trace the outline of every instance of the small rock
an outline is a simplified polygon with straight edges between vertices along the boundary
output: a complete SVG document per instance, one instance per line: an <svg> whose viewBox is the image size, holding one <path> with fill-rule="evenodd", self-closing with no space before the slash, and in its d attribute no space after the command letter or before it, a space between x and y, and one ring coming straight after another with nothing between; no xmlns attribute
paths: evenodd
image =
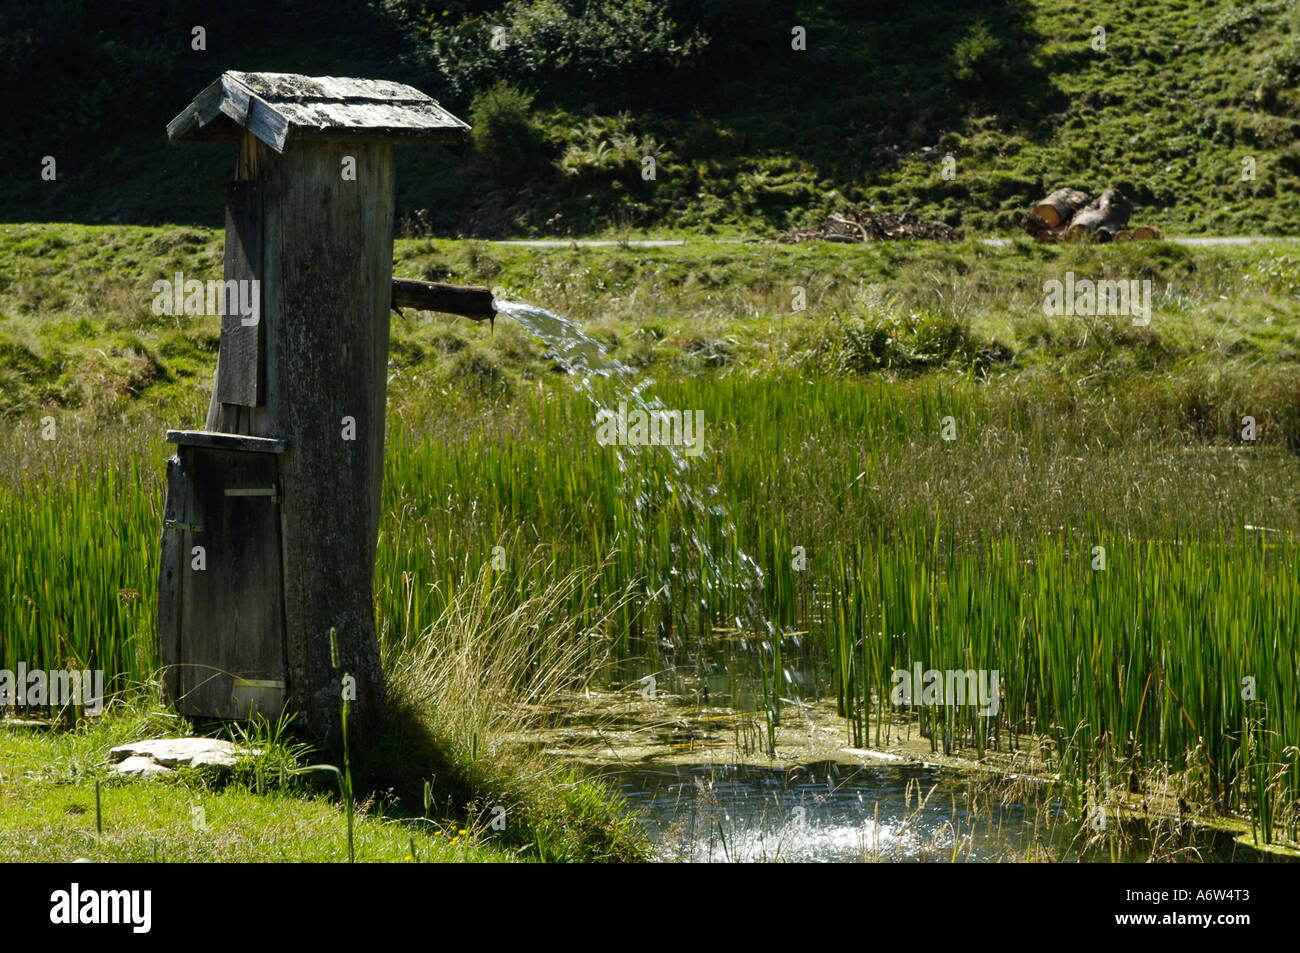
<svg viewBox="0 0 1300 953"><path fill-rule="evenodd" d="M257 751L246 751L238 748L230 741L206 738L175 738L146 740L116 747L110 750L109 760L113 762L120 762L137 757L148 759L166 768L215 766L230 767L236 763L236 758L242 754L257 754Z"/></svg>
<svg viewBox="0 0 1300 953"><path fill-rule="evenodd" d="M159 764L148 757L142 756L130 756L121 761L114 766L114 770L122 776L138 778L150 778L172 773L172 769Z"/></svg>

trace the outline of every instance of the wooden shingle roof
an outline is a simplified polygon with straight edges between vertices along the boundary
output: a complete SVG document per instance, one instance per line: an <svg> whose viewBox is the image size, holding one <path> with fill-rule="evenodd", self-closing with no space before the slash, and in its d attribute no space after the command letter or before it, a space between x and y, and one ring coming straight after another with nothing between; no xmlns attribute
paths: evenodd
<svg viewBox="0 0 1300 953"><path fill-rule="evenodd" d="M226 71L166 126L169 141L237 141L244 128L277 152L282 152L290 140L304 139L365 141L430 141L450 144L463 141L470 127L441 107L436 101L410 86L388 81L338 77L310 77L298 74Z"/></svg>

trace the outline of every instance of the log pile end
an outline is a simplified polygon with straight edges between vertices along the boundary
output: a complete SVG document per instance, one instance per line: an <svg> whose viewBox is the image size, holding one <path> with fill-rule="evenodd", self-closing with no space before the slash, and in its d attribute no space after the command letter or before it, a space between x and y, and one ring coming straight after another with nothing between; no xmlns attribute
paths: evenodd
<svg viewBox="0 0 1300 953"><path fill-rule="evenodd" d="M1021 220L1021 228L1039 242L1069 241L1074 242L1115 242L1163 238L1162 232L1155 227L1141 226L1130 229L1128 224L1134 210L1133 202L1118 189L1108 188L1095 198L1077 189L1059 188L1035 205Z"/></svg>

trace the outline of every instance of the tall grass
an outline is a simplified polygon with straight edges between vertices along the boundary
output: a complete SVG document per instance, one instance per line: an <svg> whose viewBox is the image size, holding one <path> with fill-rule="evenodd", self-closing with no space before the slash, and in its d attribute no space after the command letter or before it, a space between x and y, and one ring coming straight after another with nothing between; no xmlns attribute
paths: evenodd
<svg viewBox="0 0 1300 953"><path fill-rule="evenodd" d="M849 718L855 744L865 741L869 706L876 715L876 732L889 731L891 673L919 662L927 669L998 670L1003 693L996 717L985 717L973 706L921 709L933 746L985 748L1037 733L1049 741L1053 760L1078 805L1091 783L1120 785L1122 772L1162 763L1197 772L1199 794L1219 812L1248 811L1271 842L1274 818L1285 816L1293 838L1300 798L1300 685L1293 659L1300 656L1300 583L1294 539L1273 544L1242 534L1232 539L1136 540L1099 532L1089 538L1045 536L1023 550L1009 537L989 539L979 550L957 549L921 526L889 541L867 540L837 550L827 639L840 707ZM1094 569L1094 543L1106 546L1106 569Z"/></svg>
<svg viewBox="0 0 1300 953"><path fill-rule="evenodd" d="M423 765L444 775L425 784L426 814L436 788L470 800L471 823L486 831L494 817L504 823L507 837L542 859L636 859L644 846L628 815L602 785L578 780L531 744L532 731L564 719L566 694L582 690L596 676L610 646L600 624L619 613L628 593L612 593L592 617L598 625L584 629L568 611L576 593L586 587L587 570L557 574L555 565L541 565L534 556L521 567L526 577L551 580L517 593L484 567L415 638L404 638L391 626L381 628L381 650L392 702L441 752L440 765ZM390 757L406 760L410 753L390 728L386 742L392 749Z"/></svg>
<svg viewBox="0 0 1300 953"><path fill-rule="evenodd" d="M43 449L21 468L10 468L0 488L0 661L11 670L20 660L30 667L103 669L109 692L149 679L158 667L155 626L157 546L161 533L160 491L163 458L159 441L98 439L88 434L84 439L65 438L64 446L75 446L73 453ZM18 454L3 460L13 466Z"/></svg>
<svg viewBox="0 0 1300 953"><path fill-rule="evenodd" d="M915 379L751 377L673 378L654 389L668 408L704 410L706 451L684 476L655 447L622 458L595 442L591 403L562 384L532 388L510 402L398 389L392 406L375 589L377 608L395 683L432 660L432 634L456 618L463 633L510 624L464 615L485 586L495 613L546 596L546 615L564 624L528 650L535 672L583 670L619 686L658 671L665 689L681 690L664 671L714 671L724 645L731 703L760 705L774 721L789 693L819 694L825 674L858 741L868 738L873 697L892 666L999 668L1006 697L996 722L973 721L963 712L921 713L935 745L1002 746L1035 732L1048 737L1063 775L1082 792L1102 772L1136 759L1182 765L1210 803L1223 810L1248 810L1270 837L1278 818L1293 818L1297 784L1296 658L1298 614L1293 539L1280 531L1300 524L1300 463L1291 451L1298 435L1277 378L1138 378L1117 391L1031 375L1004 385L934 374ZM121 680L147 680L156 667L153 621L163 465L162 422L145 422L108 441L86 434L46 447L9 438L0 451L0 665L103 667ZM483 763L497 685L468 682L446 729L472 763ZM449 642L438 648L469 672L502 665L485 642ZM1236 419L1244 406L1262 422L1258 442L1242 443ZM745 556L762 570L762 590L735 584ZM1107 546L1108 569L1094 574L1087 558L1093 545ZM1239 679L1255 676L1258 699L1241 700ZM943 418L953 417L956 440L940 439ZM752 628L756 615L772 622L771 632Z"/></svg>
<svg viewBox="0 0 1300 953"><path fill-rule="evenodd" d="M975 545L987 534L1007 534L1022 542L1091 522L1154 539L1176 534L1209 535L1248 523L1278 528L1300 523L1300 497L1292 486L1297 462L1283 450L1290 430L1274 426L1266 443L1243 446L1226 413L1210 434L1183 420L1177 394L1155 385L1104 403L1046 385L991 391L966 382L726 377L717 381L669 380L654 391L668 407L704 410L707 455L693 464L689 483L708 504L703 512L673 488L676 478L668 454L642 453L625 460L594 442L590 406L581 398L541 389L470 418L424 402L399 407L393 421L385 493L387 522L378 575L381 604L400 606L416 630L445 607L459 581L492 560L494 547L503 547L513 585L527 583L512 564L539 545L562 566L597 565L613 552L599 587L574 593L573 613L583 616L606 590L639 579L653 610L636 618L630 607L615 622L616 650L654 654L663 639L684 644L745 614L748 593L720 581L717 569L736 565L743 551L765 571L764 614L785 627L809 618L816 579L826 579L830 545L937 515L960 545ZM811 569L802 573L791 568L794 546L805 547ZM958 440L940 440L941 421L953 416Z"/></svg>

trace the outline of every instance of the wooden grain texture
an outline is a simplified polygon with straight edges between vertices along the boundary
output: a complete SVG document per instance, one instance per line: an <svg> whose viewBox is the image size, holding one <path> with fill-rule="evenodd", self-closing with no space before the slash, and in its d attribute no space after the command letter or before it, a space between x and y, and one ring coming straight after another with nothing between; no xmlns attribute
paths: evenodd
<svg viewBox="0 0 1300 953"><path fill-rule="evenodd" d="M496 313L491 290L483 287L454 285L402 278L392 278L392 304L394 308L408 307L420 310L434 311L462 316L475 320L493 320Z"/></svg>
<svg viewBox="0 0 1300 953"><path fill-rule="evenodd" d="M158 587L157 618L165 697L172 703L184 695L180 642L182 545L185 535L175 525L190 523L188 508L188 485L181 457L177 454L168 460L166 471L166 486L163 510L163 528L161 536Z"/></svg>
<svg viewBox="0 0 1300 953"><path fill-rule="evenodd" d="M393 82L342 77L310 77L298 74L227 71L167 124L169 141L236 141L246 129L279 154L285 151L291 141L351 141L367 143L419 140L456 144L464 141L470 127L442 107L439 103L414 88Z"/></svg>
<svg viewBox="0 0 1300 953"><path fill-rule="evenodd" d="M1066 223L1077 210L1088 204L1089 198L1087 193L1071 188L1060 188L1051 193L1034 207L1031 214L1038 216L1050 229L1056 229Z"/></svg>
<svg viewBox="0 0 1300 953"><path fill-rule="evenodd" d="M246 434L265 424L266 416L265 407L222 403L218 395L222 388L221 382L223 377L222 364L219 353L215 372L213 389L208 413L205 422L205 430ZM255 183L259 196L264 194L262 182L262 164L268 156L276 153L251 133L245 132L240 137L234 181L238 183ZM261 359L263 370L261 385L265 385L266 339L265 327L268 319L264 286L262 290L262 327L260 331L259 343L262 349ZM263 268L259 265L259 277L264 281ZM263 228L266 214L263 209Z"/></svg>
<svg viewBox="0 0 1300 953"><path fill-rule="evenodd" d="M183 446L180 450L188 480L189 517L203 528L201 532L183 531L176 534L181 538L180 659L184 690L179 702L182 713L209 717L246 718L252 711L275 718L285 699L284 615L280 577L280 534L278 506L277 455ZM192 547L203 546L207 568L194 569ZM230 490L276 489L276 495L231 495ZM249 686L248 682L279 682L281 687Z"/></svg>
<svg viewBox="0 0 1300 953"><path fill-rule="evenodd" d="M1112 233L1126 226L1134 208L1132 201L1116 188L1107 188L1096 198L1075 213L1065 230L1067 240L1078 242L1092 238L1109 239Z"/></svg>
<svg viewBox="0 0 1300 953"><path fill-rule="evenodd" d="M383 709L385 690L375 630L373 580L382 491L394 210L393 141L462 141L469 127L415 89L382 81L229 72L201 95L167 127L171 139L234 139L240 142L236 181L253 184L260 201L260 267L237 221L252 216L235 200L226 256L233 272L242 261L261 278L260 373L254 378L247 348L222 346L205 430L283 442L282 453L262 453L266 446L241 446L211 435L178 437L182 457L202 462L201 472L188 472L188 497L215 550L205 580L184 576L179 602L180 657L202 658L211 677L185 681L191 712L237 715L244 704L268 705L278 650L288 699L305 733L328 746L338 742L343 672L357 680L352 719L360 734ZM231 481L264 475L268 466L279 475L274 497ZM489 318L482 289L475 289L470 310ZM329 630L337 630L341 667L331 665ZM241 607L234 621L222 601ZM345 158L355 177L341 176Z"/></svg>
<svg viewBox="0 0 1300 953"><path fill-rule="evenodd" d="M260 282L262 270L261 252L262 236L261 183L255 180L237 180L229 183L227 190L224 268L224 280L234 295L226 294L226 309L221 318L221 333L218 359L222 369L216 380L215 397L218 402L249 407L259 406L264 378L265 331L259 302L257 324L248 326L238 306L251 291L251 283L245 292L237 291L240 282Z"/></svg>
<svg viewBox="0 0 1300 953"><path fill-rule="evenodd" d="M394 188L391 145L312 145L264 155L259 171L264 183L264 319L266 323L266 401L247 419L247 434L291 440L279 463L284 496L282 511L284 596L291 699L305 726L317 738L337 738L340 706L339 677L330 664L329 628L337 628L343 669L357 679L358 697L352 708L360 722L379 709L385 695L374 620L373 575L381 506L391 285ZM343 180L339 170L344 156L355 158L356 181ZM351 418L355 439L344 439L345 418Z"/></svg>
<svg viewBox="0 0 1300 953"><path fill-rule="evenodd" d="M183 430L167 430L166 435L166 442L184 445L236 451L273 453L283 453L288 445L288 441L280 438L253 437L222 432Z"/></svg>
<svg viewBox="0 0 1300 953"><path fill-rule="evenodd" d="M211 124L220 114L225 91L223 78L219 78L208 86L189 104L167 124L166 131L169 141L174 142L185 140L201 140L213 137L213 133L218 132L225 134L225 138L231 138L228 124L222 124L214 129Z"/></svg>

